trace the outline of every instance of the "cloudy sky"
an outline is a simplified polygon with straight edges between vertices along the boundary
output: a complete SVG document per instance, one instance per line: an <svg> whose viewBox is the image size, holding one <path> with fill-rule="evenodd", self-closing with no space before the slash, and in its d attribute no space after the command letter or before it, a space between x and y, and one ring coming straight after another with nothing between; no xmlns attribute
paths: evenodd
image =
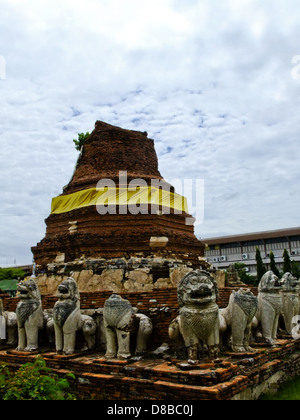
<svg viewBox="0 0 300 420"><path fill-rule="evenodd" d="M129 129L147 131L155 141L162 175L169 181L176 178L205 179L205 221L195 229L198 236L204 238L215 236L300 226L299 170L300 86L300 0L0 0L0 236L0 265L30 263L32 258L30 248L42 239L45 233L44 219L49 215L52 197L58 196L71 177L78 155L72 143L78 132L92 131L97 119Z"/></svg>

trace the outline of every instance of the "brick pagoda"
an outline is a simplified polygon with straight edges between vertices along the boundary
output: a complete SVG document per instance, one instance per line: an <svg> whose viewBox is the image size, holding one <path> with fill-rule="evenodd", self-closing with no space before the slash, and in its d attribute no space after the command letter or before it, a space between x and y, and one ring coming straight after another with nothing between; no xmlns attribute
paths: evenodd
<svg viewBox="0 0 300 420"><path fill-rule="evenodd" d="M204 246L195 236L191 217L188 213L185 199L177 194L172 186L164 181L158 169L158 161L154 146L154 141L148 137L146 133L128 130L97 121L94 130L86 141L81 151L73 176L61 195L53 199L51 215L46 219L47 230L45 238L32 249L35 261L41 271L57 275L57 268L60 272L76 270L80 264L80 270L88 268L91 275L101 275L107 266L127 270L128 265L134 268L148 267L152 274L154 265L159 272L153 281L169 278L170 261L174 262L175 268L182 264L186 267L193 268L205 265L204 258ZM109 179L116 187L101 191L114 193L114 198L126 193L127 201L121 200L117 202L106 201L106 209L116 209L113 215L109 210L106 214L98 214L97 205L101 200L97 186L98 182ZM133 194L128 187L137 179L143 181L143 188L134 190L134 194L141 191L140 210L138 214L132 214L129 197ZM161 268L165 266L165 270L158 270L157 257ZM177 210L182 204L181 211Z"/></svg>

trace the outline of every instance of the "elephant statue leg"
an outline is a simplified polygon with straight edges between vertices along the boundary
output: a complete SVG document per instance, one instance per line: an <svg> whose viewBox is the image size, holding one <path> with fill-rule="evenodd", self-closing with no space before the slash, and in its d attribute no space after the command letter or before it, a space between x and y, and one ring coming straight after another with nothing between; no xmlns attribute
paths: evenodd
<svg viewBox="0 0 300 420"><path fill-rule="evenodd" d="M276 314L274 321L272 333L272 338L273 342L275 342L277 338L277 334L279 322L279 314Z"/></svg>
<svg viewBox="0 0 300 420"><path fill-rule="evenodd" d="M27 352L32 352L37 350L38 348L38 342L39 330L35 328L35 329L30 328L26 321L25 326L25 328L27 340L27 344L25 350Z"/></svg>
<svg viewBox="0 0 300 420"><path fill-rule="evenodd" d="M137 332L136 341L136 355L144 354L146 351L148 341L153 328L151 321L148 317L142 314L137 314L137 309L132 307L129 301L124 299L119 295L114 294L108 299L107 299L104 305L103 318L103 322L105 330L107 350L106 354L106 358L111 359L116 357L127 360L131 357L130 339Z"/></svg>
<svg viewBox="0 0 300 420"><path fill-rule="evenodd" d="M56 349L57 353L62 353L64 344L63 341L63 332L62 327L61 327L56 323L54 323L55 335L55 339Z"/></svg>
<svg viewBox="0 0 300 420"><path fill-rule="evenodd" d="M136 316L139 320L139 326L137 334L136 349L136 356L140 356L146 353L147 351L147 347L150 336L151 335L153 330L153 326L151 320L146 316L142 314L137 314Z"/></svg>
<svg viewBox="0 0 300 420"><path fill-rule="evenodd" d="M77 308L68 318L65 322L62 329L63 331L63 343L64 341L63 348L64 354L69 355L73 354L75 352L76 342L76 332L80 329L82 320L81 315L79 308Z"/></svg>
<svg viewBox="0 0 300 420"><path fill-rule="evenodd" d="M107 326L106 328L105 326L105 332L107 345L106 358L109 359L115 359L117 356L117 347L118 349L117 341L117 337L115 329Z"/></svg>
<svg viewBox="0 0 300 420"><path fill-rule="evenodd" d="M125 331L117 330L118 350L118 358L121 359L128 359L131 357L130 346L130 332Z"/></svg>
<svg viewBox="0 0 300 420"><path fill-rule="evenodd" d="M233 352L241 353L245 352L244 343L244 326L246 325L247 321L247 317L243 310L241 308L235 307L235 315L232 321L232 348Z"/></svg>
<svg viewBox="0 0 300 420"><path fill-rule="evenodd" d="M39 331L42 329L43 325L43 315L41 307L36 311L36 312L31 315L25 323L25 327L27 344L25 351L29 352L36 351L38 348Z"/></svg>
<svg viewBox="0 0 300 420"><path fill-rule="evenodd" d="M265 340L268 344L274 345L273 335L274 333L274 321L272 324L269 319L273 317L274 317L274 310L271 308L264 308L264 310L262 310L261 317L262 333ZM271 317L270 317L270 313L271 313Z"/></svg>
<svg viewBox="0 0 300 420"><path fill-rule="evenodd" d="M7 326L6 324L7 329L6 334L7 332L7 345L10 346L15 346L18 340L18 332L16 314L14 313L11 312L7 313Z"/></svg>
<svg viewBox="0 0 300 420"><path fill-rule="evenodd" d="M220 344L219 331L220 327L219 320L219 316L218 314L217 319L215 325L210 335L208 336L207 341L207 345L208 349L209 357L213 358L217 358L219 353L219 342Z"/></svg>
<svg viewBox="0 0 300 420"><path fill-rule="evenodd" d="M199 345L197 344L195 344L188 347L187 346L188 358L188 362L191 364L197 363L198 359L198 355Z"/></svg>
<svg viewBox="0 0 300 420"><path fill-rule="evenodd" d="M243 345L246 351L249 352L254 352L254 351L250 346L251 333L252 323L252 319L251 321L247 326L244 333L244 338Z"/></svg>
<svg viewBox="0 0 300 420"><path fill-rule="evenodd" d="M19 327L18 330L18 346L16 350L19 351L24 351L26 346L26 334L25 327Z"/></svg>
<svg viewBox="0 0 300 420"><path fill-rule="evenodd" d="M71 331L73 332L64 332L64 346L63 351L65 355L71 355L75 352L76 342L76 331Z"/></svg>

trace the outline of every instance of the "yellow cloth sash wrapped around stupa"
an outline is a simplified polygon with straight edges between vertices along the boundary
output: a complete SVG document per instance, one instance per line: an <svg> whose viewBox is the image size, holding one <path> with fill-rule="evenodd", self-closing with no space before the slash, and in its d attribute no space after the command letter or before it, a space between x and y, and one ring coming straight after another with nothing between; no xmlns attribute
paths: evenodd
<svg viewBox="0 0 300 420"><path fill-rule="evenodd" d="M149 187L136 187L132 189L128 188L94 188L81 191L67 195L64 195L53 198L52 203L51 214L60 214L69 212L78 209L90 206L111 206L136 205L134 206L147 205L159 206L171 209L181 213L188 213L187 199L181 195L160 189L153 186Z"/></svg>

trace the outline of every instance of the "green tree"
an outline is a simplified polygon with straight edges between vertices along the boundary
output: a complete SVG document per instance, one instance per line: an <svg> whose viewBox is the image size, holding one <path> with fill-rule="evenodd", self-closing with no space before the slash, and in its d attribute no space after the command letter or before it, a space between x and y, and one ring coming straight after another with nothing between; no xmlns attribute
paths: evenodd
<svg viewBox="0 0 300 420"><path fill-rule="evenodd" d="M25 277L25 273L23 270L14 268L0 268L0 281L5 280L18 279L20 276L20 278L24 278Z"/></svg>
<svg viewBox="0 0 300 420"><path fill-rule="evenodd" d="M299 279L300 277L300 263L296 261L291 261L291 272L293 275L294 276Z"/></svg>
<svg viewBox="0 0 300 420"><path fill-rule="evenodd" d="M73 139L73 141L75 145L76 150L81 151L82 148L85 142L90 135L90 133L88 132L86 133L78 133L78 139Z"/></svg>
<svg viewBox="0 0 300 420"><path fill-rule="evenodd" d="M259 283L260 281L263 276L267 271L267 270L263 262L261 255L261 253L258 247L257 247L256 251L256 255L257 271L257 279Z"/></svg>
<svg viewBox="0 0 300 420"><path fill-rule="evenodd" d="M236 263L235 262L234 267L238 272L238 274L242 282L248 285L252 285L256 283L255 280L255 278L247 273L246 268L247 267L246 264L242 263Z"/></svg>
<svg viewBox="0 0 300 420"><path fill-rule="evenodd" d="M11 372L6 365L0 365L0 400L75 400L76 398L68 392L70 387L69 383L67 378L75 379L74 375L69 374L62 378L52 372L51 368L47 368L45 360L41 356L37 356L34 363L30 363L23 365L20 369L15 372Z"/></svg>
<svg viewBox="0 0 300 420"><path fill-rule="evenodd" d="M288 249L285 249L283 254L284 264L283 269L284 273L292 273L292 266L289 254L287 250Z"/></svg>
<svg viewBox="0 0 300 420"><path fill-rule="evenodd" d="M275 258L275 256L273 252L271 250L270 255L270 268L277 277L280 277L280 273L276 265Z"/></svg>

